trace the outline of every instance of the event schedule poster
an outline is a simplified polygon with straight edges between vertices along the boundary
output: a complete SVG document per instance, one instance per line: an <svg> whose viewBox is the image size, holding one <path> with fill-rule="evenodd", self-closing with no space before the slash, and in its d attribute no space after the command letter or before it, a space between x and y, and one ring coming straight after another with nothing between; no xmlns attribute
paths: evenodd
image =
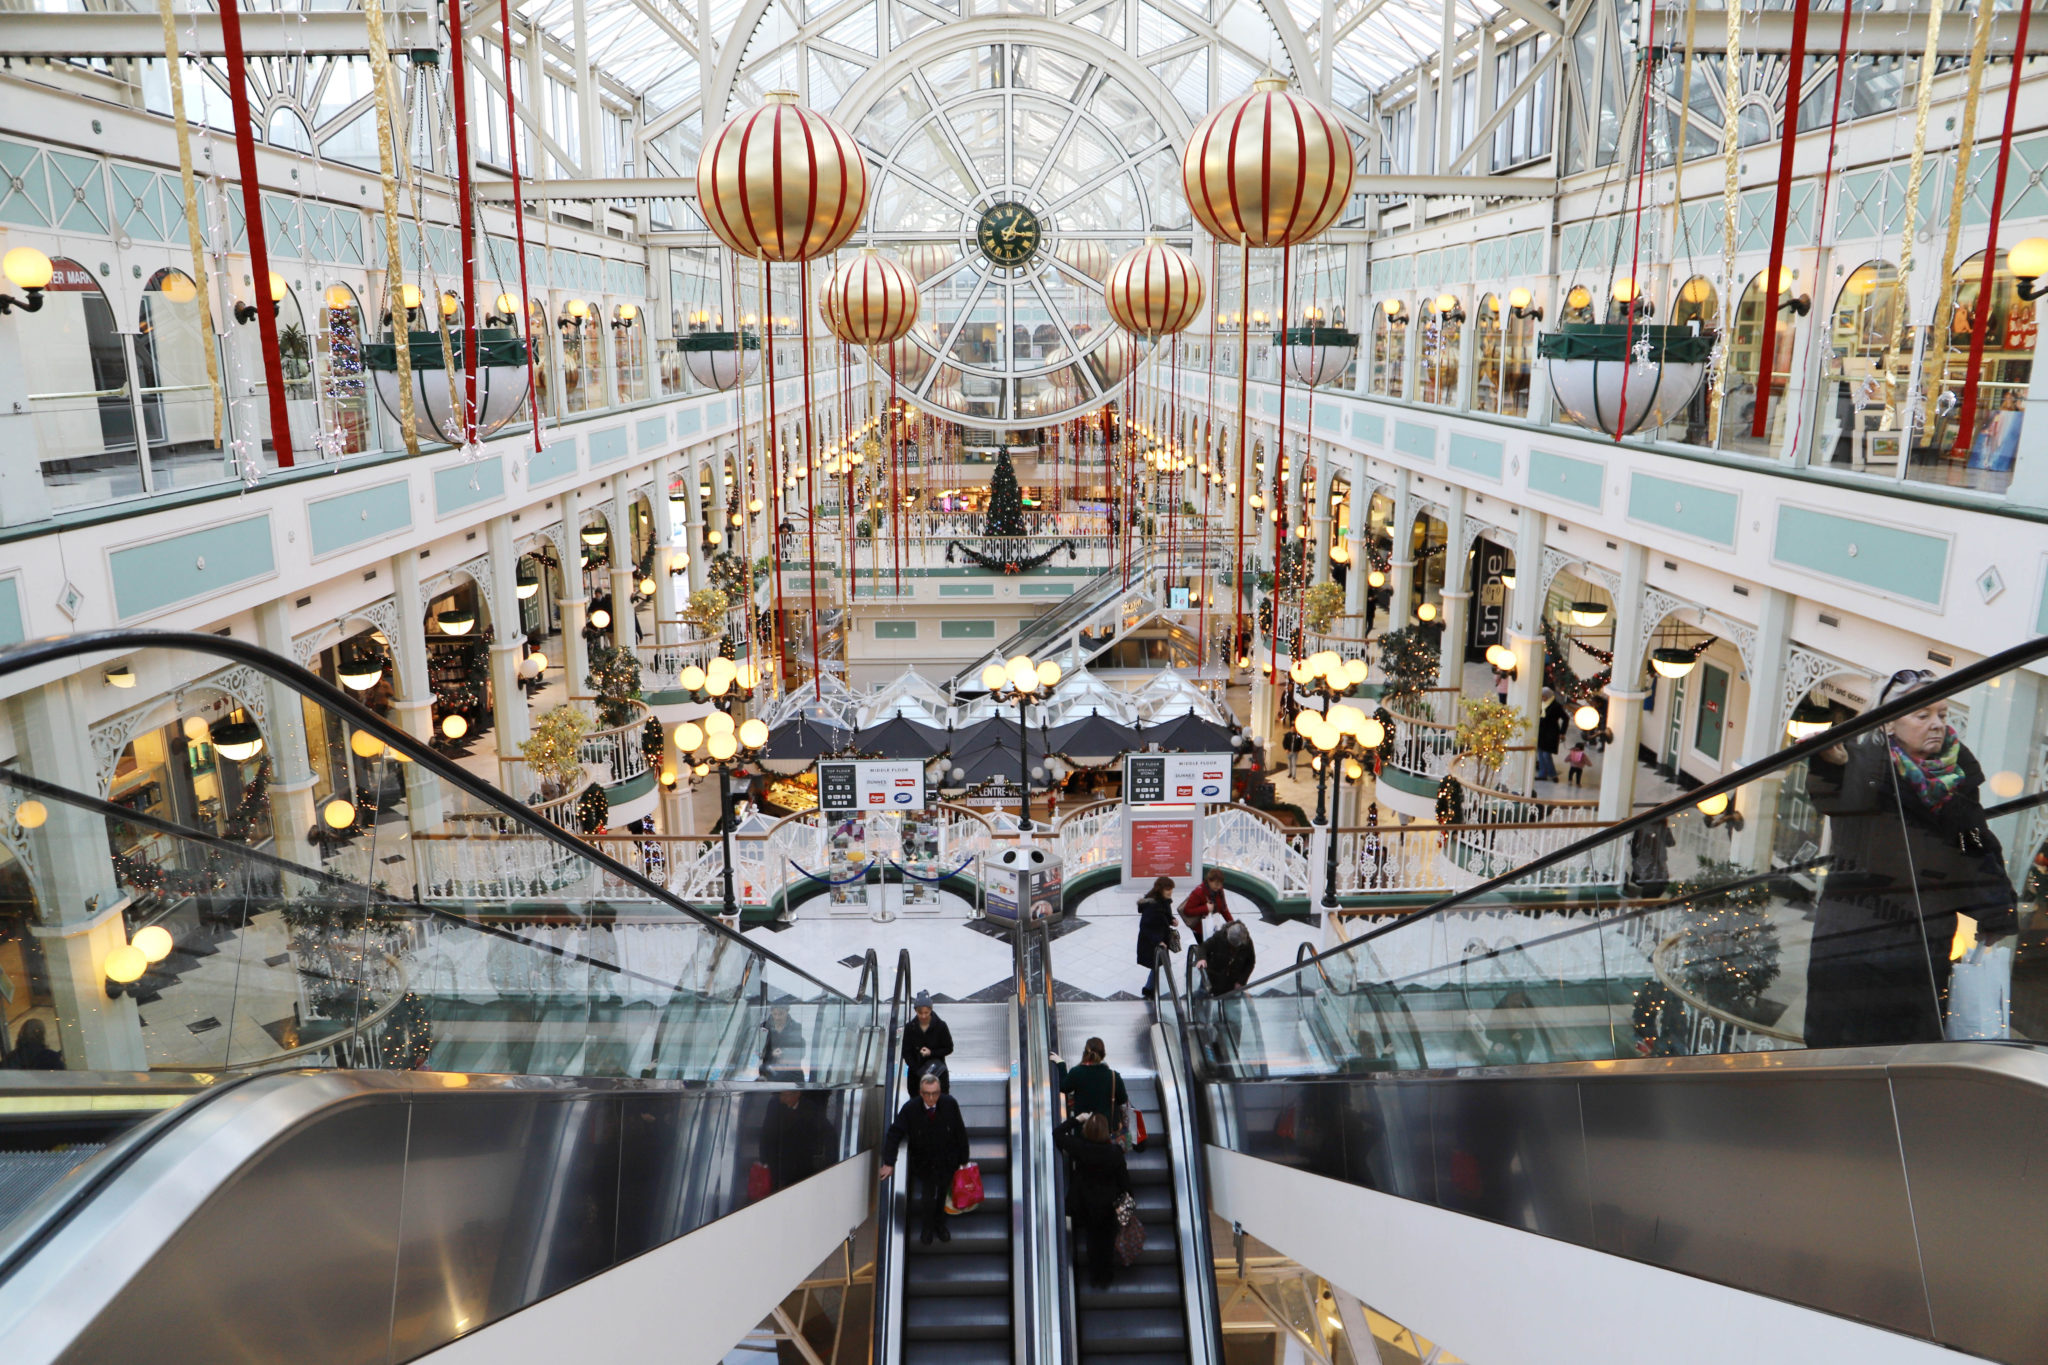
<svg viewBox="0 0 2048 1365"><path fill-rule="evenodd" d="M1126 874L1128 880L1145 880L1164 876L1179 879L1191 878L1194 874L1195 824L1193 817L1176 819L1133 820L1130 830L1130 867Z"/></svg>

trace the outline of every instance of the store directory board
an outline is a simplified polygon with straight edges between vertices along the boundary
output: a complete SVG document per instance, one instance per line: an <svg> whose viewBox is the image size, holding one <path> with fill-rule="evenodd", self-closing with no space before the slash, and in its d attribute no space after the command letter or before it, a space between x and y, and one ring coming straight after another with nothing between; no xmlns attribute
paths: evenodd
<svg viewBox="0 0 2048 1365"><path fill-rule="evenodd" d="M1126 755L1124 797L1125 806L1180 804L1223 804L1230 800L1232 756L1228 754L1159 753Z"/></svg>
<svg viewBox="0 0 2048 1365"><path fill-rule="evenodd" d="M818 765L819 806L828 811L922 810L926 806L924 764L915 760L821 760Z"/></svg>

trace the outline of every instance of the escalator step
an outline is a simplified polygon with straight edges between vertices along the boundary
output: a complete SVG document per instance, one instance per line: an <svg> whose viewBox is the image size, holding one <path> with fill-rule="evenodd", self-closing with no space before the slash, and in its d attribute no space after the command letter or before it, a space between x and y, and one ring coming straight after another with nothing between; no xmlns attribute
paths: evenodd
<svg viewBox="0 0 2048 1365"><path fill-rule="evenodd" d="M1094 1310L1155 1307L1179 1307L1183 1301L1183 1287L1177 1265L1148 1265L1142 1263L1131 1267L1120 1267L1110 1288L1104 1291L1089 1288L1085 1275L1079 1277L1076 1304L1083 1313L1083 1334L1085 1338L1085 1315Z"/></svg>
<svg viewBox="0 0 2048 1365"><path fill-rule="evenodd" d="M1127 1170L1134 1183L1154 1183L1170 1181L1172 1172L1171 1159L1166 1144L1155 1136L1148 1141L1143 1149L1126 1154Z"/></svg>
<svg viewBox="0 0 2048 1365"><path fill-rule="evenodd" d="M1009 1162L1007 1134L988 1134L978 1136L970 1132L969 1139L970 1159L979 1164L985 1176L992 1171L1007 1171Z"/></svg>
<svg viewBox="0 0 2048 1365"><path fill-rule="evenodd" d="M1148 1225L1148 1236L1151 1235L1150 1225L1162 1221L1171 1229L1174 1213L1174 1196L1170 1184L1142 1184L1134 1181L1132 1190L1141 1220Z"/></svg>
<svg viewBox="0 0 2048 1365"><path fill-rule="evenodd" d="M1143 1352L1186 1352L1185 1313L1176 1307L1095 1310L1084 1315L1079 1324L1080 1348L1084 1357L1098 1355L1127 1355Z"/></svg>
<svg viewBox="0 0 2048 1365"><path fill-rule="evenodd" d="M1012 1342L1005 1340L934 1341L904 1341L902 1353L903 1365L1013 1365Z"/></svg>
<svg viewBox="0 0 2048 1365"><path fill-rule="evenodd" d="M1117 1365L1190 1365L1190 1357L1186 1351L1167 1351L1119 1352L1111 1354L1091 1352L1085 1348L1079 1354L1080 1365L1090 1365L1099 1361L1113 1361Z"/></svg>
<svg viewBox="0 0 2048 1365"><path fill-rule="evenodd" d="M1011 1264L1009 1255L974 1252L964 1254L907 1256L905 1260L905 1293L907 1297L926 1297L1007 1294L1011 1283Z"/></svg>
<svg viewBox="0 0 2048 1365"><path fill-rule="evenodd" d="M983 1208L969 1214L949 1218L947 1224L951 1240L924 1245L918 1239L919 1228L914 1215L907 1230L908 1255L911 1263L921 1256L941 1256L997 1252L1008 1257L1010 1242L1010 1224L1007 1210L997 1213Z"/></svg>
<svg viewBox="0 0 2048 1365"><path fill-rule="evenodd" d="M101 1149L102 1143L79 1143L58 1150L0 1152L0 1224L5 1224L59 1181Z"/></svg>
<svg viewBox="0 0 2048 1365"><path fill-rule="evenodd" d="M906 1299L904 1306L904 1339L925 1341L1009 1340L1011 1336L1011 1296L1006 1292L999 1295L945 1296Z"/></svg>

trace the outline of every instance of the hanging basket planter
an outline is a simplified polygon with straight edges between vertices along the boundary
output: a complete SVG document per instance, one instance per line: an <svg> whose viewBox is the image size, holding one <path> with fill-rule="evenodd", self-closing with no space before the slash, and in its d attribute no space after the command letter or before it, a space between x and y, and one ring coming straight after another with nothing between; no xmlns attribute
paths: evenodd
<svg viewBox="0 0 2048 1365"><path fill-rule="evenodd" d="M1274 333L1275 347L1284 347L1290 376L1305 386L1313 388L1338 381L1356 357L1359 346L1358 334L1343 329L1323 326L1301 326Z"/></svg>
<svg viewBox="0 0 2048 1365"><path fill-rule="evenodd" d="M1538 355L1545 365L1560 415L1581 426L1617 439L1647 427L1653 429L1677 419L1698 391L1705 376L1716 339L1715 334L1673 326L1614 323L1567 323L1538 338Z"/></svg>
<svg viewBox="0 0 2048 1365"><path fill-rule="evenodd" d="M524 338L510 328L479 328L478 337L476 438L483 439L520 414L526 405L528 389L528 354ZM462 380L458 377L453 394L445 368L440 334L416 330L409 332L410 363L415 409L441 439L456 445L464 444L460 409ZM379 340L362 345L365 366L371 372L383 407L398 421L400 411L396 342L388 332ZM448 338L450 353L458 370L463 362L463 339L459 332Z"/></svg>
<svg viewBox="0 0 2048 1365"><path fill-rule="evenodd" d="M753 375L759 364L761 343L759 335L753 332L708 331L691 333L677 340L677 347L689 372L698 383L719 391L727 391Z"/></svg>

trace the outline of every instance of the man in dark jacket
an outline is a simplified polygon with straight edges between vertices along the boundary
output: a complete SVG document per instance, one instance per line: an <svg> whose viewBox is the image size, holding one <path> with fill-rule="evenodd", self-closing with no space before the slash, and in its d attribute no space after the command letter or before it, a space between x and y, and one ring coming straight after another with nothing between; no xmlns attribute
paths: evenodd
<svg viewBox="0 0 2048 1365"><path fill-rule="evenodd" d="M771 1100L763 1120L760 1143L760 1160L770 1171L774 1190L782 1190L823 1170L827 1164L831 1133L825 1113L802 1091L786 1090L777 1093Z"/></svg>
<svg viewBox="0 0 2048 1365"><path fill-rule="evenodd" d="M951 1090L945 1060L955 1048L949 1027L935 1012L929 992L919 991L914 1000L914 1018L904 1029L901 1053L906 1069L906 1093L914 1098L918 1095L921 1079L932 1066L938 1066L942 1094Z"/></svg>
<svg viewBox="0 0 2048 1365"><path fill-rule="evenodd" d="M912 1210L922 1212L921 1244L951 1240L944 1222L943 1206L956 1173L967 1161L969 1152L964 1120L956 1100L941 1092L938 1077L927 1075L921 1081L919 1098L905 1103L885 1134L879 1177L886 1181L894 1172L899 1147L907 1140L912 1187L909 1195Z"/></svg>
<svg viewBox="0 0 2048 1365"><path fill-rule="evenodd" d="M1203 952L1210 993L1219 996L1239 990L1253 977L1256 965L1256 952L1248 930L1243 924L1233 922L1220 928L1204 942Z"/></svg>
<svg viewBox="0 0 2048 1365"><path fill-rule="evenodd" d="M1541 705L1537 729L1536 758L1536 776L1538 780L1557 781L1556 757L1570 722L1569 714L1551 689L1543 688L1541 696Z"/></svg>

